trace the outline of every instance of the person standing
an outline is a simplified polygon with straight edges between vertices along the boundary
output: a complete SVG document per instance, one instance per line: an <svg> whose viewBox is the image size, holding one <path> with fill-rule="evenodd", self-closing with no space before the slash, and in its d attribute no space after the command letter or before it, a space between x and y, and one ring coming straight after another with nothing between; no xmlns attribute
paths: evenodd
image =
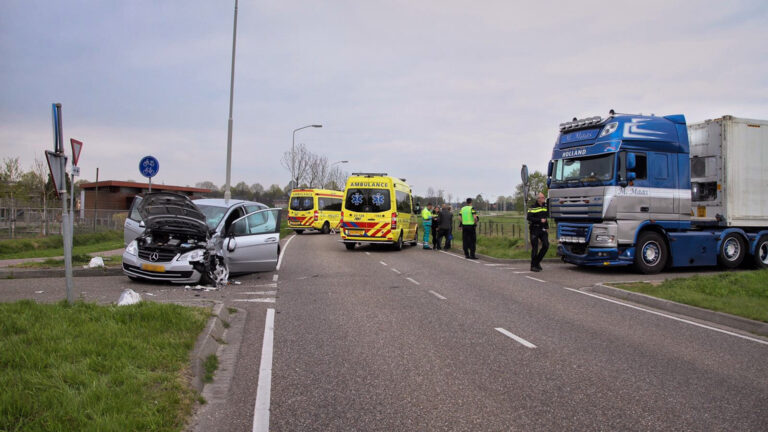
<svg viewBox="0 0 768 432"><path fill-rule="evenodd" d="M538 272L542 271L540 263L547 252L549 247L548 234L548 210L546 202L546 198L543 193L539 193L535 204L528 209L527 219L529 223L529 228L531 239L531 271ZM541 244L541 249L537 251L539 247L539 241Z"/></svg>
<svg viewBox="0 0 768 432"><path fill-rule="evenodd" d="M423 235L423 249L431 249L429 245L429 239L432 226L432 211L433 205L432 203L428 203L426 208L422 210L421 214L423 225L424 234Z"/></svg>
<svg viewBox="0 0 768 432"><path fill-rule="evenodd" d="M446 204L444 204L442 209L439 214L438 221L438 227L437 236L438 234L437 245L439 249L443 238L445 238L443 249L451 249L451 234L453 223L453 216L451 212L451 207Z"/></svg>
<svg viewBox="0 0 768 432"><path fill-rule="evenodd" d="M470 259L477 259L475 255L476 247L476 225L479 220L477 213L472 206L472 198L467 198L465 206L460 210L461 219L460 222L460 226L462 230L462 242L465 258Z"/></svg>
<svg viewBox="0 0 768 432"><path fill-rule="evenodd" d="M432 226L431 230L433 249L438 250L440 249L438 241L438 237L437 234L439 221L440 207L437 203L432 210Z"/></svg>

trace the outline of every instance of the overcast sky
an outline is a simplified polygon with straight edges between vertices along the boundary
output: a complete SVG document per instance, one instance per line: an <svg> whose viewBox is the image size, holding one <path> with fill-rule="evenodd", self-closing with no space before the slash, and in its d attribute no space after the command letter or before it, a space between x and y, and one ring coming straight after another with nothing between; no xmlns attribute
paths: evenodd
<svg viewBox="0 0 768 432"><path fill-rule="evenodd" d="M345 171L376 171L406 178L418 195L433 187L462 198L480 193L487 198L513 193L523 162L532 170L544 171L561 123L576 116L606 115L611 108L627 113L684 114L690 123L728 115L768 120L768 1L579 1L575 2L443 1L263 1L241 0L239 4L235 85L232 182L287 185L291 174L280 166L281 153L290 149L293 129L317 122L324 128L298 131L295 140L332 161L349 160ZM97 166L102 180L142 180L137 164L144 155L155 155L161 164L155 183L190 185L206 180L225 183L227 130L234 0L97 1L3 0L0 6L0 152L3 157L19 157L25 170L52 145L51 102L63 104L63 130L68 153L70 137L84 141L80 178L94 180Z"/></svg>

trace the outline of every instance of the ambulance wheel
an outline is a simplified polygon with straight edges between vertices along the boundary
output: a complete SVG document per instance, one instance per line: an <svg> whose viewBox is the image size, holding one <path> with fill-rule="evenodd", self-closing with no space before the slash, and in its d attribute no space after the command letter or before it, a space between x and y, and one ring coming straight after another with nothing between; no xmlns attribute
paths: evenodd
<svg viewBox="0 0 768 432"><path fill-rule="evenodd" d="M330 232L330 227L329 222L326 221L323 225L321 229L321 233L324 234L329 234Z"/></svg>
<svg viewBox="0 0 768 432"><path fill-rule="evenodd" d="M297 235L301 235L303 232L303 230L294 230Z"/></svg>
<svg viewBox="0 0 768 432"><path fill-rule="evenodd" d="M397 242L393 244L393 248L395 251L399 251L402 250L403 246L403 234L401 230L398 240L397 241Z"/></svg>
<svg viewBox="0 0 768 432"><path fill-rule="evenodd" d="M738 233L730 233L725 236L721 244L718 254L718 261L722 266L730 269L739 266L743 260L746 254L746 247L743 239Z"/></svg>
<svg viewBox="0 0 768 432"><path fill-rule="evenodd" d="M668 258L668 254L665 240L661 234L651 231L646 231L640 234L636 248L635 259L635 268L640 272L644 274L655 274L661 272L665 266Z"/></svg>
<svg viewBox="0 0 768 432"><path fill-rule="evenodd" d="M415 231L414 238L412 242L411 243L412 246L417 246L418 244L418 226Z"/></svg>
<svg viewBox="0 0 768 432"><path fill-rule="evenodd" d="M755 249L755 253L753 257L753 263L756 268L768 268L768 236L762 236L758 241Z"/></svg>
<svg viewBox="0 0 768 432"><path fill-rule="evenodd" d="M354 249L356 244L354 243L344 243L345 246L347 250L352 250Z"/></svg>

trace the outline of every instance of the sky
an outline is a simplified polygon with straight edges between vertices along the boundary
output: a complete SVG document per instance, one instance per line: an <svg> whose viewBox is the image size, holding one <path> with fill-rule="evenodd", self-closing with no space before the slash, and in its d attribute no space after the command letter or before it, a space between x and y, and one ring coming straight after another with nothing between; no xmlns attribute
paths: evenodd
<svg viewBox="0 0 768 432"><path fill-rule="evenodd" d="M293 130L312 123L324 126L297 131L295 142L333 161L348 160L342 167L349 172L384 172L407 179L416 194L424 195L430 187L458 199L482 194L485 199L514 194L522 164L544 173L558 132L558 125L574 117L607 116L608 111L662 115L683 114L690 123L727 115L768 120L768 1L562 1L339 1L240 1L238 7L232 150L232 186L238 182L287 185L291 176L280 164L282 153L291 149ZM51 103L61 102L64 138L68 154L70 137L83 141L80 179L95 180L97 167L100 180L145 180L138 171L139 159L152 154L161 162L154 184L191 185L204 181L225 184L234 0L109 0L71 1L2 0L0 12L0 157L19 157L23 170L53 147Z"/></svg>

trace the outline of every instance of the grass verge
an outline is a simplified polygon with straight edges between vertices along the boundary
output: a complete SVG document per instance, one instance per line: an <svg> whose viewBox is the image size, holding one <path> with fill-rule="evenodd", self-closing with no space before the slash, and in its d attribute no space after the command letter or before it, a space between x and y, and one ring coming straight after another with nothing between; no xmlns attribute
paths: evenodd
<svg viewBox="0 0 768 432"><path fill-rule="evenodd" d="M61 234L53 236L4 240L0 241L0 259L12 259L63 256L63 242ZM123 248L123 231L114 230L95 233L80 234L73 236L73 255L78 255Z"/></svg>
<svg viewBox="0 0 768 432"><path fill-rule="evenodd" d="M712 275L698 275L688 278L666 280L662 283L657 285L642 282L613 285L619 288L690 305L761 321L768 322L768 269L753 271L729 272Z"/></svg>
<svg viewBox="0 0 768 432"><path fill-rule="evenodd" d="M523 238L507 236L493 236L477 235L476 253L496 258L505 259L531 259L531 251L525 249L525 243ZM554 233L550 229L550 243L548 251L544 258L556 258L557 244L554 238ZM462 251L462 234L461 230L454 230L453 235L452 248ZM423 227L419 227L419 240L422 240ZM432 240L430 235L430 241Z"/></svg>
<svg viewBox="0 0 768 432"><path fill-rule="evenodd" d="M60 430L90 430L119 431L134 430L181 431L197 399L188 382L189 354L210 313L204 309L146 302L130 306L101 306L80 302L71 306L64 302L53 304L38 304L31 301L0 304L0 389L0 430L17 431Z"/></svg>
<svg viewBox="0 0 768 432"><path fill-rule="evenodd" d="M215 373L218 368L218 358L215 354L211 354L204 360L203 366L205 371L204 375L203 382L208 383L213 382L213 378Z"/></svg>

